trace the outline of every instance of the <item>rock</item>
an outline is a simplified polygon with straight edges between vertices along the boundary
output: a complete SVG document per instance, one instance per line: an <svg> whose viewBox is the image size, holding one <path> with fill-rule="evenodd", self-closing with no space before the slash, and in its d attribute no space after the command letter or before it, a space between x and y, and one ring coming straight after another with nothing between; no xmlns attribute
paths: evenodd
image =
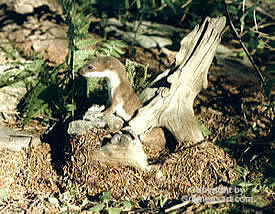
<svg viewBox="0 0 275 214"><path fill-rule="evenodd" d="M142 139L143 144L147 146L149 148L154 151L160 151L164 149L166 145L166 140L164 132L161 128L153 128L153 129L149 131L149 132L145 134L144 139L143 141Z"/></svg>
<svg viewBox="0 0 275 214"><path fill-rule="evenodd" d="M68 41L65 39L55 39L53 40L49 40L49 45L47 50L47 54L46 56L49 60L51 62L58 64L60 64L64 62L67 54L68 52Z"/></svg>
<svg viewBox="0 0 275 214"><path fill-rule="evenodd" d="M219 44L216 51L215 56L217 60L219 66L223 67L224 68L219 70L221 71L216 74L219 75L224 75L228 76L228 78L233 80L237 82L240 84L250 82L258 82L259 80L255 71L247 56L246 56L242 59L236 56L236 53L234 52L230 49L220 44Z"/></svg>
<svg viewBox="0 0 275 214"><path fill-rule="evenodd" d="M114 115L114 114L105 115L101 112L106 108L104 106L94 105L92 105L84 115L83 118L83 120L87 120L92 122L96 125L93 127L101 128L108 127L111 129L113 129L118 130L122 128L124 122L121 118Z"/></svg>
<svg viewBox="0 0 275 214"><path fill-rule="evenodd" d="M154 40L160 48L162 48L166 46L172 45L173 43L173 41L171 39L163 37L154 36L150 36L150 39Z"/></svg>
<svg viewBox="0 0 275 214"><path fill-rule="evenodd" d="M32 46L34 50L34 51L39 52L43 52L48 49L49 45L49 42L48 41L44 41L38 40L33 39L33 43Z"/></svg>
<svg viewBox="0 0 275 214"><path fill-rule="evenodd" d="M17 111L17 105L27 92L24 81L19 81L19 82L0 88L0 104L1 102L0 109L0 120L11 123L15 123L17 116L18 112ZM0 65L0 79L6 78L10 80L12 77L12 75L19 74L19 71L24 69L24 66L30 62L28 61L21 60L22 64L26 64L24 65L19 65L15 69L14 65L8 63L4 65Z"/></svg>
<svg viewBox="0 0 275 214"><path fill-rule="evenodd" d="M135 39L138 44L143 47L147 49L156 48L157 46L157 42L152 39L151 37L139 34L137 34Z"/></svg>
<svg viewBox="0 0 275 214"><path fill-rule="evenodd" d="M90 130L95 127L96 123L95 125L94 123L90 121L80 120L77 120L70 122L67 132L68 134L73 135L80 135L85 134Z"/></svg>
<svg viewBox="0 0 275 214"><path fill-rule="evenodd" d="M69 129L68 127L67 133L73 135L81 135L86 133L93 128L103 128L107 127L113 130L120 130L125 122L120 118L112 114L108 115L103 115L102 110L106 107L97 105L93 105L88 109L84 115L82 120L80 120L72 121L69 125Z"/></svg>
<svg viewBox="0 0 275 214"><path fill-rule="evenodd" d="M7 2L8 8L3 8L3 20L9 20L15 18L7 12L14 10L18 13L25 14L21 16L23 20L21 25L19 25L15 22L7 23L9 22L3 23L2 30L7 34L10 41L15 42L17 48L23 51L26 55L33 55L33 52L37 52L42 54L44 59L48 61L51 65L55 65L63 63L68 52L68 45L67 34L68 26L61 21L61 23L58 22L53 18L62 13L59 13L59 8L57 0L15 0ZM45 6L48 6L50 10L55 13L51 13ZM34 9L40 7L43 8L36 10ZM62 19L61 15L59 19Z"/></svg>
<svg viewBox="0 0 275 214"><path fill-rule="evenodd" d="M141 46L147 49L155 48L158 47L162 48L173 44L173 41L170 39L174 32L176 32L183 31L176 28L171 28L171 27L167 25L163 25L155 23L145 21L140 24L138 29L136 30L135 31L137 23L131 23L127 22L126 21L125 26L120 22L116 19L112 18L107 21L107 27L105 28L105 32L115 32L116 36L122 38L127 41L136 43ZM165 28L167 31L163 30L165 31L156 30L154 30L158 28L162 28L161 29ZM125 27L125 30L122 29Z"/></svg>
<svg viewBox="0 0 275 214"><path fill-rule="evenodd" d="M16 1L11 1L11 3L13 6L14 10L18 13L25 14L29 13L33 13L35 8L37 8L45 5L48 6L51 11L56 12L58 11L60 14L62 11L62 9L57 0L14 0Z"/></svg>
<svg viewBox="0 0 275 214"><path fill-rule="evenodd" d="M23 131L20 131L13 129L5 127L0 127L0 150L7 150L16 152L17 151L23 151L24 149L28 149L29 147L39 145L37 144L41 143L40 138L40 136L36 134L31 134L27 132Z"/></svg>
<svg viewBox="0 0 275 214"><path fill-rule="evenodd" d="M11 86L7 86L2 88L0 88L0 104L1 102L0 109L1 114L0 117L0 121L4 121L9 123L11 124L16 122L18 113L17 110L17 106L19 102L25 94L27 92L25 88L23 87L14 87L12 84Z"/></svg>

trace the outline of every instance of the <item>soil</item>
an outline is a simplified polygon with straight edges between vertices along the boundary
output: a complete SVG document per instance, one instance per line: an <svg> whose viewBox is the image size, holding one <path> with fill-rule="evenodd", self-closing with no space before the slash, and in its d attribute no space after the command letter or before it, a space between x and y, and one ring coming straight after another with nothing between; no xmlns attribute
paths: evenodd
<svg viewBox="0 0 275 214"><path fill-rule="evenodd" d="M190 142L182 142L159 151L152 152L145 146L145 150L154 166L154 170L146 172L123 166L107 166L93 161L89 155L92 150L99 147L103 143L104 137L109 135L109 130L92 130L86 135L78 137L71 137L69 147L64 147L64 142L52 137L50 142L46 142L27 151L15 153L4 151L0 152L0 209L0 213L57 213L62 211L62 206L72 210L79 210L81 206L83 214L93 205L93 201L98 201L98 195L103 192L111 191L112 200L128 200L136 202L136 210L147 211L153 213L158 206L155 198L160 196L167 195L171 205L187 196L191 196L190 189L195 187L200 188L229 187L239 177L235 167L240 166L250 170L248 177L253 177L267 178L271 176L272 166L271 162L274 146L274 107L269 99L265 96L262 88L259 84L248 80L241 82L230 76L224 74L221 67L213 66L209 70L209 87L200 93L194 103L195 113L205 133L209 135L204 142L195 145ZM136 49L135 56L126 56L144 64L150 64L149 70L155 74L167 68L168 62L166 57L159 54L158 50L147 51L139 47L132 46L128 49ZM201 206L194 204L186 208L187 211L201 211L214 205ZM267 199L266 210L270 210L274 199L264 192ZM91 202L84 206L82 202L87 197ZM66 198L64 193L71 193Z"/></svg>

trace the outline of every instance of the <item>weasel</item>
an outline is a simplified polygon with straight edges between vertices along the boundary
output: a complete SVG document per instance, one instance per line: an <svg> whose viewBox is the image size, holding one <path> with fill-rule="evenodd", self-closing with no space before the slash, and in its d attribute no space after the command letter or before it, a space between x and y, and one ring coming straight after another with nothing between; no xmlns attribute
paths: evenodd
<svg viewBox="0 0 275 214"><path fill-rule="evenodd" d="M88 78L93 77L104 77L107 82L108 88L108 103L110 106L103 112L107 114L115 113L126 121L130 120L138 108L139 109L142 105L142 103L134 92L129 82L126 70L123 64L117 59L113 57L109 56L100 56L95 59L88 61L86 65L81 69L79 73L83 76Z"/></svg>
<svg viewBox="0 0 275 214"><path fill-rule="evenodd" d="M142 105L142 103L134 92L130 84L125 67L118 59L110 56L100 56L93 60L88 61L79 72L81 75L88 78L93 77L103 77L106 79L108 86L108 101L110 105L104 112L108 114L115 113L126 121L129 121L135 113ZM122 143L118 145L112 144L106 145L96 152L95 156L97 160L113 164L120 163L144 169L148 169L147 157L139 143L126 144ZM155 128L149 133L148 141L146 137L142 140L147 144L151 144L152 140L157 141L161 145L165 146L165 138L164 133L161 128Z"/></svg>

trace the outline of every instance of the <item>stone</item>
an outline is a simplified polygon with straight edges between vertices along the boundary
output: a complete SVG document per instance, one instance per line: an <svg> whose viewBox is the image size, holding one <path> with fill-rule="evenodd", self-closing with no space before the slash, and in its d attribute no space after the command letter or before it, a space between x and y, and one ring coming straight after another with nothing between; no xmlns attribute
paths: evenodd
<svg viewBox="0 0 275 214"><path fill-rule="evenodd" d="M124 121L119 117L112 114L106 115L102 112L105 108L104 106L94 105L92 105L86 112L84 115L82 120L80 120L72 121L69 125L69 129L68 127L67 133L73 135L80 135L85 134L88 132L93 128L105 128L107 127L113 130L119 130L123 127Z"/></svg>
<svg viewBox="0 0 275 214"><path fill-rule="evenodd" d="M16 12L19 13L23 14L30 13L34 12L34 9L45 5L48 6L51 11L55 12L62 13L62 9L57 0L13 0L15 1L11 1L10 3L13 7Z"/></svg>
<svg viewBox="0 0 275 214"><path fill-rule="evenodd" d="M161 49L162 48L166 46L172 45L173 43L173 41L171 39L163 37L155 36L150 36L150 39L154 40L158 45Z"/></svg>
<svg viewBox="0 0 275 214"><path fill-rule="evenodd" d="M104 115L104 113L102 112L105 108L105 106L93 105L88 109L88 110L83 117L83 120L93 121L94 125L95 123L97 128L101 128L108 127L111 129L119 130L122 128L124 121L120 117L113 115L115 114Z"/></svg>
<svg viewBox="0 0 275 214"><path fill-rule="evenodd" d="M160 151L164 149L166 145L165 135L162 129L160 128L153 128L153 129L149 131L149 132L145 134L145 137L143 141L142 139L143 144L147 146L149 148L154 151Z"/></svg>
<svg viewBox="0 0 275 214"><path fill-rule="evenodd" d="M7 150L16 152L18 151L22 151L31 147L31 146L35 146L41 143L40 138L41 137L37 134L31 134L25 131L21 131L5 127L0 127L0 150Z"/></svg>
<svg viewBox="0 0 275 214"><path fill-rule="evenodd" d="M73 135L81 135L85 134L91 130L93 128L94 128L96 124L94 124L94 123L90 121L80 120L76 120L71 122L70 122L67 132L68 134Z"/></svg>
<svg viewBox="0 0 275 214"><path fill-rule="evenodd" d="M49 41L48 43L49 45L47 51L47 56L46 56L49 60L51 62L58 64L60 64L64 62L67 54L68 52L68 41L65 39L55 39L53 40L47 40Z"/></svg>
<svg viewBox="0 0 275 214"><path fill-rule="evenodd" d="M5 86L0 88L0 121L3 121L11 123L15 123L17 118L18 113L17 110L17 105L27 92L24 81L20 81L7 86ZM29 63L32 61L28 61L21 59L21 65L18 64L16 67L11 63L7 63L3 65L0 65L0 79L6 78L10 80L12 80L13 76L17 74Z"/></svg>

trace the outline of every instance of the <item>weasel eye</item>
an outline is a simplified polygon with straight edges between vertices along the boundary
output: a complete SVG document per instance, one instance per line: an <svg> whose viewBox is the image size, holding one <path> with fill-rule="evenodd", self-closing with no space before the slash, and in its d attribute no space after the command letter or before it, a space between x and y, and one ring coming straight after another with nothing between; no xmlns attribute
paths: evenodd
<svg viewBox="0 0 275 214"><path fill-rule="evenodd" d="M88 69L92 70L94 67L95 66L90 65L89 64Z"/></svg>

